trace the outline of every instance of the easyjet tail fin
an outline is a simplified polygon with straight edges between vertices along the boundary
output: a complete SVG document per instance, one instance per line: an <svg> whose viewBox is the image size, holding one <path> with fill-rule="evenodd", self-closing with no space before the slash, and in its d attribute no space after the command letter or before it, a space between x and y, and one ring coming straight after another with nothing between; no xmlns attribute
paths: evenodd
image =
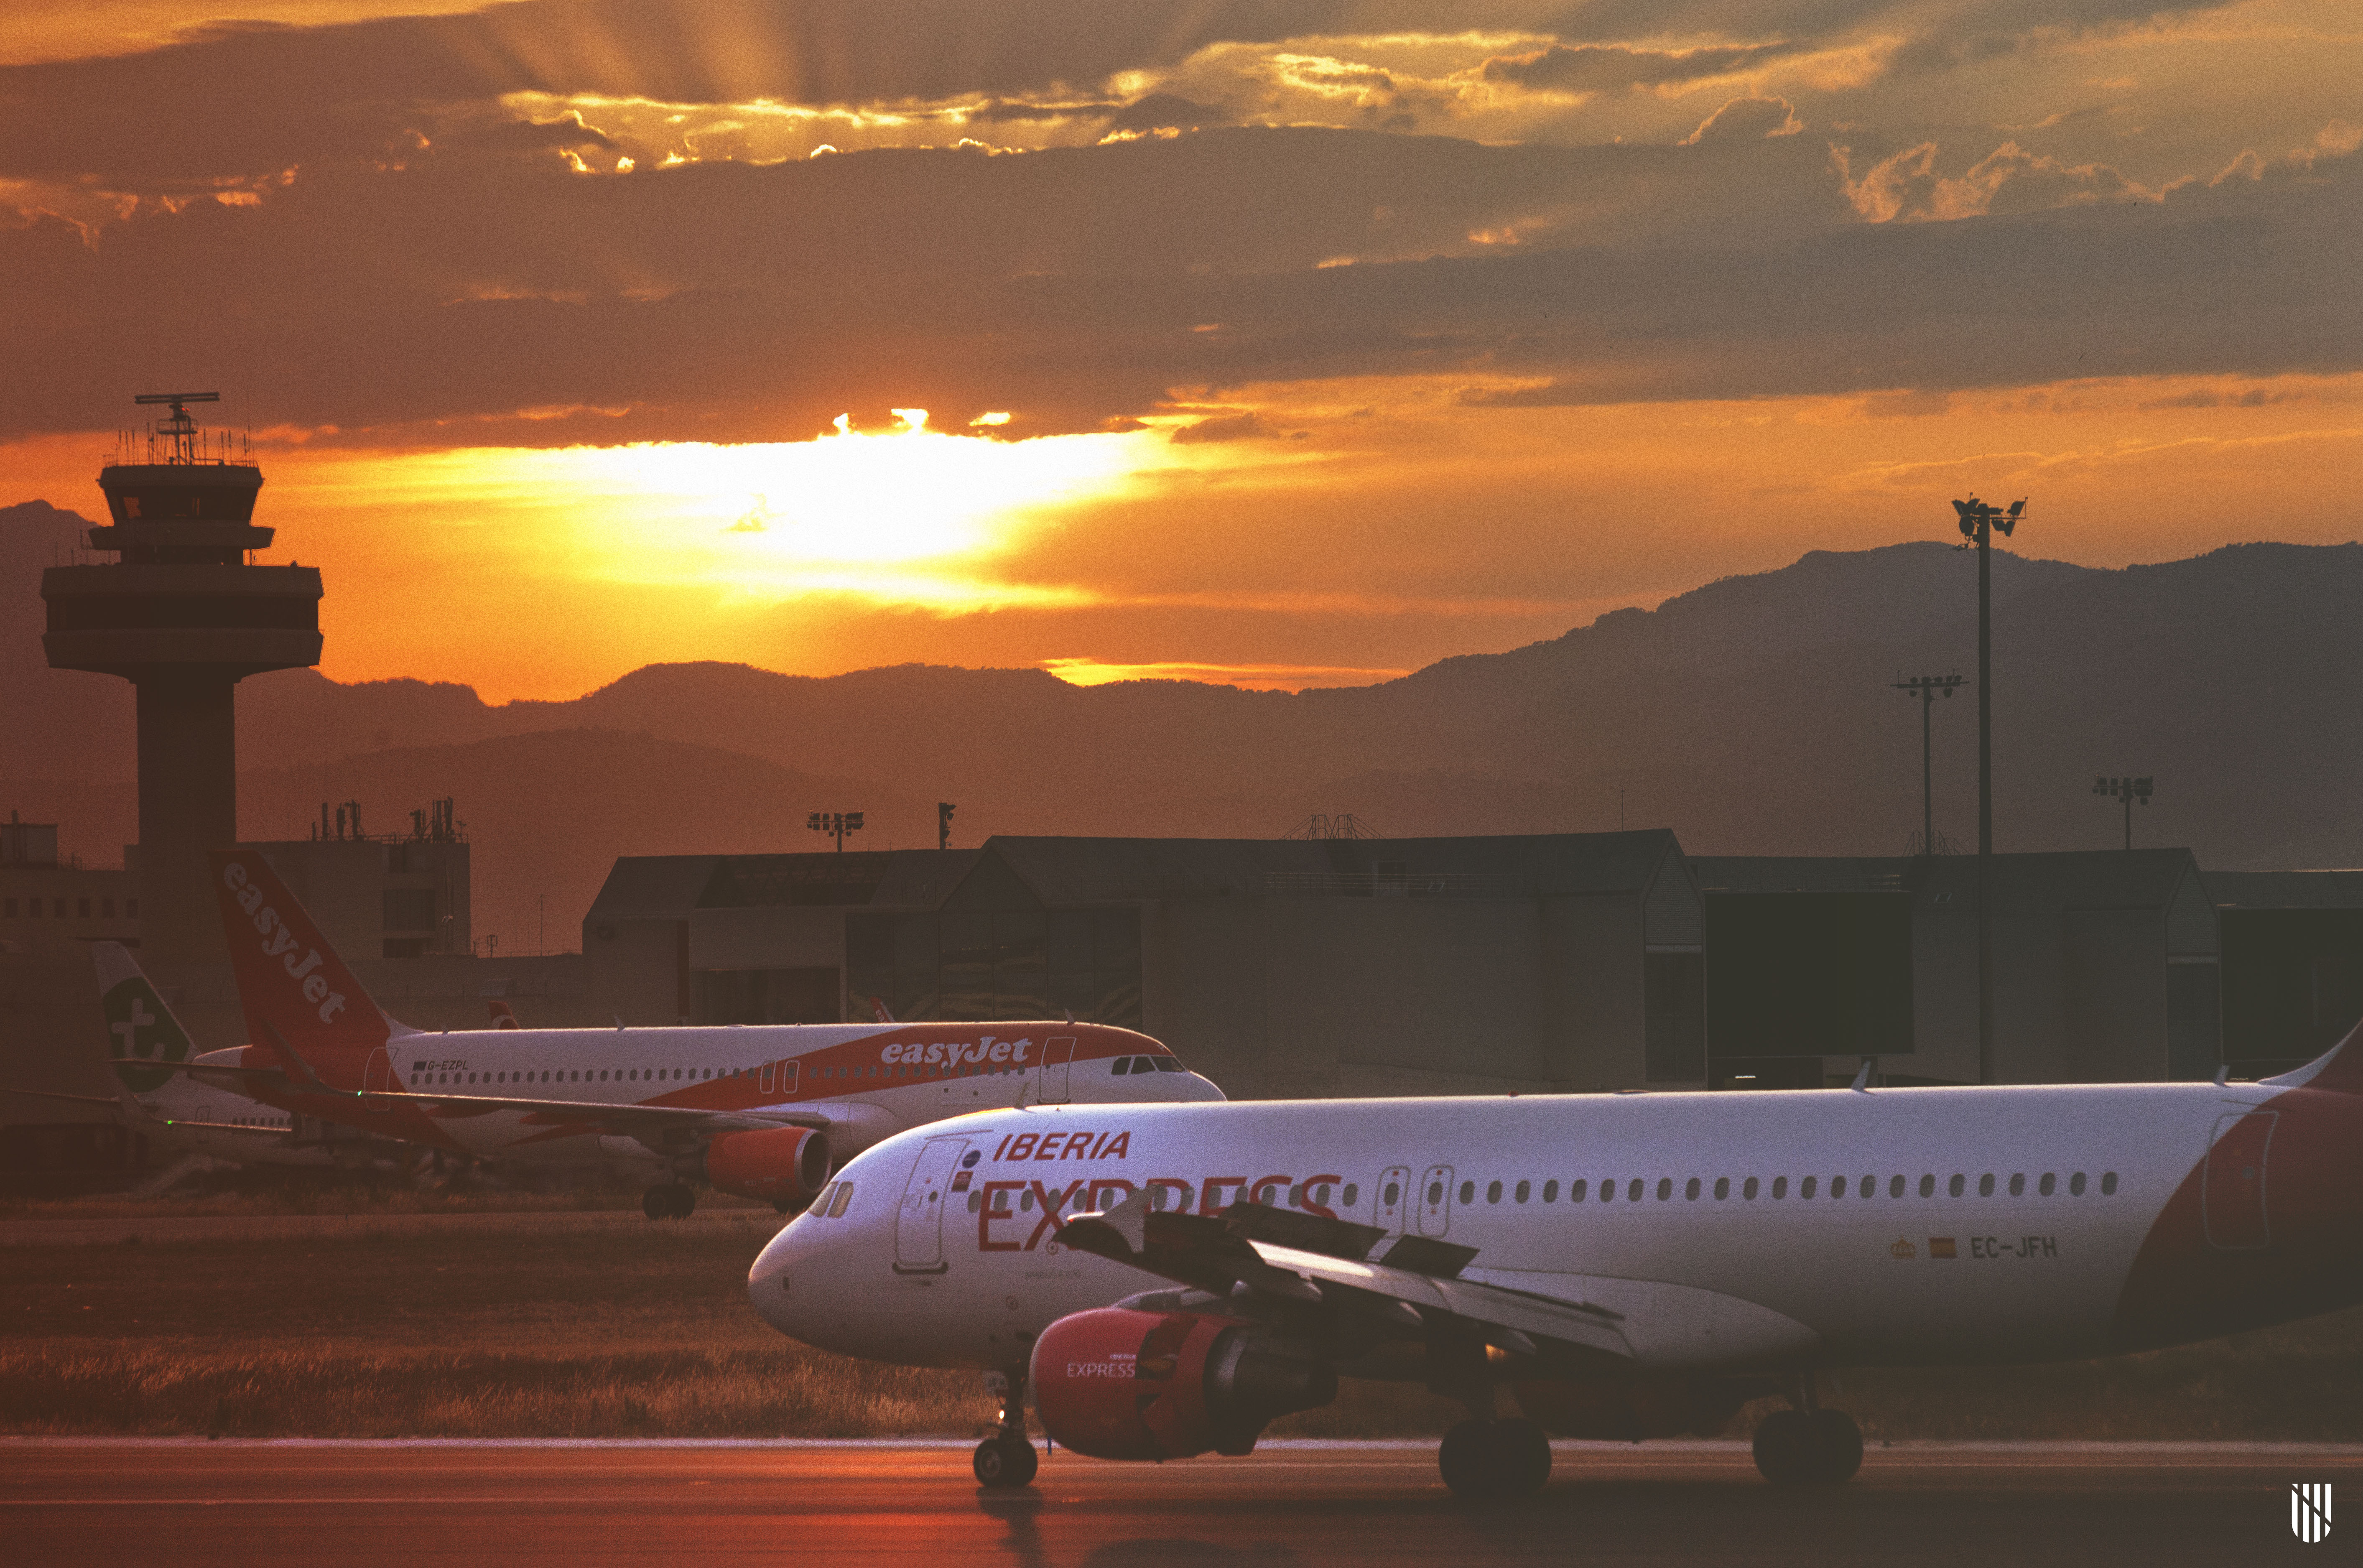
<svg viewBox="0 0 2363 1568"><path fill-rule="evenodd" d="M239 850L216 852L210 857L232 965L250 1039L259 1043L284 1042L288 1049L324 1065L356 1049L365 1051L383 1044L391 1036L416 1032L385 1016L352 974L305 911L258 851ZM286 1066L299 1080L308 1074L293 1060Z"/></svg>

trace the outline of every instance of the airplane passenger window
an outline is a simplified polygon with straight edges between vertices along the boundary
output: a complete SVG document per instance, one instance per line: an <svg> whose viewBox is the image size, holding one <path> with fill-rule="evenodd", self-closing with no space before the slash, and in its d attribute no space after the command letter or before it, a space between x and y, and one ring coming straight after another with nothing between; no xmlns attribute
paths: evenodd
<svg viewBox="0 0 2363 1568"><path fill-rule="evenodd" d="M1599 1192L1599 1197L1601 1202L1609 1202L1614 1198L1618 1184L1613 1180L1603 1181Z"/></svg>
<svg viewBox="0 0 2363 1568"><path fill-rule="evenodd" d="M1557 1201L1559 1184L1554 1180L1546 1182L1543 1188L1542 1202L1550 1203Z"/></svg>
<svg viewBox="0 0 2363 1568"><path fill-rule="evenodd" d="M1572 1203L1580 1203L1585 1200L1587 1194L1587 1182L1580 1179L1570 1183L1568 1191L1569 1199Z"/></svg>
<svg viewBox="0 0 2363 1568"><path fill-rule="evenodd" d="M2025 1185L2025 1179L2024 1173L2014 1173L2010 1180L2009 1190L2013 1197L2023 1195Z"/></svg>
<svg viewBox="0 0 2363 1568"><path fill-rule="evenodd" d="M1831 1198L1842 1198L1846 1195L1847 1188L1847 1178L1842 1175L1833 1177L1830 1188Z"/></svg>
<svg viewBox="0 0 2363 1568"><path fill-rule="evenodd" d="M1784 1176L1774 1178L1771 1189L1771 1195L1776 1201L1786 1196L1788 1179Z"/></svg>
<svg viewBox="0 0 2363 1568"><path fill-rule="evenodd" d="M1699 1197L1701 1190L1701 1180L1695 1176L1688 1179L1685 1189L1685 1196L1687 1201L1694 1201Z"/></svg>
<svg viewBox="0 0 2363 1568"><path fill-rule="evenodd" d="M1503 1195L1503 1184L1498 1179L1489 1184L1487 1197L1488 1204L1499 1204Z"/></svg>
<svg viewBox="0 0 2363 1568"><path fill-rule="evenodd" d="M2056 1177L2054 1173L2045 1173L2040 1179L2039 1185L2040 1195L2048 1196L2053 1195L2056 1184Z"/></svg>
<svg viewBox="0 0 2363 1568"><path fill-rule="evenodd" d="M1429 1206L1434 1207L1441 1204L1444 1191L1441 1182L1431 1182L1427 1191L1426 1201Z"/></svg>
<svg viewBox="0 0 2363 1568"><path fill-rule="evenodd" d="M1816 1178L1809 1176L1802 1180L1799 1188L1800 1199L1811 1199L1815 1195L1816 1186Z"/></svg>
<svg viewBox="0 0 2363 1568"><path fill-rule="evenodd" d="M1657 1195L1659 1201L1667 1201L1671 1196L1672 1184L1670 1178L1659 1178Z"/></svg>
<svg viewBox="0 0 2363 1568"><path fill-rule="evenodd" d="M1861 1179L1857 1190L1861 1198L1868 1199L1875 1196L1879 1188L1875 1175L1865 1174Z"/></svg>
<svg viewBox="0 0 2363 1568"><path fill-rule="evenodd" d="M1528 1202L1531 1190L1530 1182L1522 1179L1516 1185L1514 1195L1515 1202L1522 1204Z"/></svg>
<svg viewBox="0 0 2363 1568"><path fill-rule="evenodd" d="M968 1211L973 1214L979 1212L982 1203L982 1193L978 1191L971 1191L968 1195Z"/></svg>
<svg viewBox="0 0 2363 1568"><path fill-rule="evenodd" d="M1753 1201L1758 1197L1759 1189L1758 1178L1752 1176L1746 1179L1742 1190L1743 1198L1747 1201Z"/></svg>
<svg viewBox="0 0 2363 1568"><path fill-rule="evenodd" d="M1328 1183L1321 1183L1314 1190L1314 1200L1315 1204L1325 1207L1327 1205L1330 1188Z"/></svg>
<svg viewBox="0 0 2363 1568"><path fill-rule="evenodd" d="M1981 1197L1990 1197L1993 1195L1995 1187L1995 1177L1991 1172L1980 1176L1979 1185L1979 1193Z"/></svg>
<svg viewBox="0 0 2363 1568"><path fill-rule="evenodd" d="M1033 1195L1030 1190L1022 1194L1020 1199L1020 1207L1022 1211L1031 1212L1033 1205Z"/></svg>
<svg viewBox="0 0 2363 1568"><path fill-rule="evenodd" d="M1399 1184L1390 1181L1382 1190L1382 1198L1384 1205L1390 1207L1394 1207L1400 1200L1401 1193Z"/></svg>
<svg viewBox="0 0 2363 1568"><path fill-rule="evenodd" d="M2103 1195L2113 1195L2117 1187L2117 1175L2114 1172L2104 1173L2100 1188Z"/></svg>
<svg viewBox="0 0 2363 1568"><path fill-rule="evenodd" d="M1345 1186L1341 1201L1344 1207L1350 1209L1357 1205L1359 1190L1358 1184L1349 1183Z"/></svg>
<svg viewBox="0 0 2363 1568"><path fill-rule="evenodd" d="M1634 1178L1629 1182L1627 1191L1627 1200L1635 1202L1640 1201L1644 1188L1643 1179Z"/></svg>
<svg viewBox="0 0 2363 1568"><path fill-rule="evenodd" d="M2086 1177L2084 1173L2077 1172L2070 1177L2069 1189L2071 1195L2080 1196L2084 1195L2086 1184Z"/></svg>
<svg viewBox="0 0 2363 1568"><path fill-rule="evenodd" d="M1892 1177L1890 1184L1890 1197L1899 1198L1903 1195L1905 1185L1905 1177L1901 1174L1897 1174Z"/></svg>
<svg viewBox="0 0 2363 1568"><path fill-rule="evenodd" d="M1951 1176L1947 1189L1950 1196L1958 1198L1963 1195L1965 1185L1965 1176L1957 1173Z"/></svg>
<svg viewBox="0 0 2363 1568"><path fill-rule="evenodd" d="M1717 1200L1724 1200L1728 1198L1731 1184L1729 1177L1718 1177L1714 1188L1714 1195Z"/></svg>
<svg viewBox="0 0 2363 1568"><path fill-rule="evenodd" d="M1459 1187L1459 1201L1464 1206L1473 1202L1474 1187L1474 1181L1464 1181Z"/></svg>

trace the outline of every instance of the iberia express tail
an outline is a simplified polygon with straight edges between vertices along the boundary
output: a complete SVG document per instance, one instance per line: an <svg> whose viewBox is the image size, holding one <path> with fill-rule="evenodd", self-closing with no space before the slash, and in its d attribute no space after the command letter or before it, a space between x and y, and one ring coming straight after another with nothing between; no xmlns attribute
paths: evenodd
<svg viewBox="0 0 2363 1568"><path fill-rule="evenodd" d="M393 1036L416 1032L387 1017L365 992L305 911L259 852L242 850L215 852L210 858L234 973L253 1044L280 1054L292 1051L297 1059L282 1063L300 1084L317 1075L334 1087L358 1087L366 1058Z"/></svg>

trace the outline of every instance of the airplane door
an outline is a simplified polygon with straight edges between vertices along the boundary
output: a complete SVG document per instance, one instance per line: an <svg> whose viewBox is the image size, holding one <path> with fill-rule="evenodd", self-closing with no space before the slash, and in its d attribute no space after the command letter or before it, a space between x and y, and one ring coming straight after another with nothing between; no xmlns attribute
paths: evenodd
<svg viewBox="0 0 2363 1568"><path fill-rule="evenodd" d="M1071 1097L1070 1075L1076 1041L1073 1037L1057 1037L1048 1040L1043 1062L1041 1101L1046 1104L1067 1103Z"/></svg>
<svg viewBox="0 0 2363 1568"><path fill-rule="evenodd" d="M2202 1192L2202 1214L2207 1240L2222 1250L2261 1250L2269 1243L2266 1186L2267 1152L2279 1113L2267 1111L2228 1114L2218 1118L2207 1158Z"/></svg>
<svg viewBox="0 0 2363 1568"><path fill-rule="evenodd" d="M1430 1166L1422 1175L1417 1195L1420 1234L1439 1237L1448 1233L1451 1209L1453 1170L1448 1165Z"/></svg>
<svg viewBox="0 0 2363 1568"><path fill-rule="evenodd" d="M774 1073L774 1063L767 1062L760 1065L759 1073L759 1093L768 1095L772 1092Z"/></svg>
<svg viewBox="0 0 2363 1568"><path fill-rule="evenodd" d="M364 1088L372 1093L385 1093L394 1089L392 1062L387 1049L380 1045L372 1051L365 1067ZM382 1104L372 1104L366 1108L381 1114L390 1107Z"/></svg>
<svg viewBox="0 0 2363 1568"><path fill-rule="evenodd" d="M945 1138L927 1141L912 1169L896 1223L896 1273L942 1273L948 1270L942 1257L941 1227L945 1198L952 1170L969 1144L965 1138Z"/></svg>
<svg viewBox="0 0 2363 1568"><path fill-rule="evenodd" d="M801 1073L801 1060L791 1058L778 1063L778 1096L782 1099L793 1097L798 1091Z"/></svg>
<svg viewBox="0 0 2363 1568"><path fill-rule="evenodd" d="M1374 1222L1381 1229L1399 1234L1405 1229L1405 1215L1412 1198L1409 1168L1389 1167L1381 1174L1376 1187L1377 1201Z"/></svg>

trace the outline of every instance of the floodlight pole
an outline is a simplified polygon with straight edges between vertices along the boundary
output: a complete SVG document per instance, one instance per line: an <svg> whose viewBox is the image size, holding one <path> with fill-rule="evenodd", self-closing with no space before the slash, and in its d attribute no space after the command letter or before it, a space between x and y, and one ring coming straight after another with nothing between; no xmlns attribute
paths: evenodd
<svg viewBox="0 0 2363 1568"><path fill-rule="evenodd" d="M1990 865L1992 851L1991 751L1991 539L1995 526L2009 537L2024 512L2024 498L2005 510L1971 496L1968 501L1953 501L1960 531L1978 552L1979 835L1976 878L1978 934L1979 1083L1993 1083L1992 975L1990 898Z"/></svg>
<svg viewBox="0 0 2363 1568"><path fill-rule="evenodd" d="M1931 713L1934 699L1938 691L1948 699L1962 680L1958 675L1943 676L1918 676L1891 684L1894 688L1920 697L1923 708L1924 749L1924 829L1921 853L1933 856L1936 852L1936 838L1933 828L1933 783Z"/></svg>

